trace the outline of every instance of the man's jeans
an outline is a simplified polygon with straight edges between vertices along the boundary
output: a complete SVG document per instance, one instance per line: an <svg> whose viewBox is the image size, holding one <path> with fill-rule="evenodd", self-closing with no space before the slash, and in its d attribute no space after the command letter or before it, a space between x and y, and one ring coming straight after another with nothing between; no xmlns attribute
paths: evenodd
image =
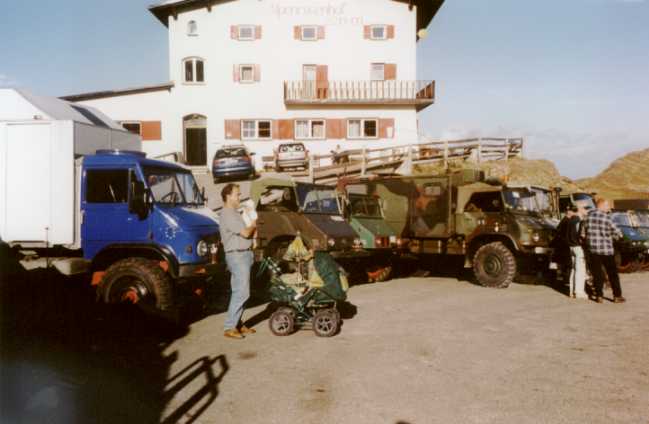
<svg viewBox="0 0 649 424"><path fill-rule="evenodd" d="M585 291L586 267L585 255L582 247L578 246L572 246L570 247L572 262L572 266L570 276L570 295L573 295L577 298L587 298Z"/></svg>
<svg viewBox="0 0 649 424"><path fill-rule="evenodd" d="M226 261L228 269L231 275L231 296L224 327L226 331L237 328L242 316L245 302L247 301L250 295L250 278L251 268L254 261L254 256L252 251L245 251L243 252L230 252L226 253Z"/></svg>

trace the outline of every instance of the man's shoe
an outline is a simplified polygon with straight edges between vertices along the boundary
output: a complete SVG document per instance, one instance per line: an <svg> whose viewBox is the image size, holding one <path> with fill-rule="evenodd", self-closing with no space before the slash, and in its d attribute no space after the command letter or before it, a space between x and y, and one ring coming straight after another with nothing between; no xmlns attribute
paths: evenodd
<svg viewBox="0 0 649 424"><path fill-rule="evenodd" d="M256 332L257 331L253 328L248 328L247 326L243 325L239 328L239 332L244 335L249 334L255 334Z"/></svg>
<svg viewBox="0 0 649 424"><path fill-rule="evenodd" d="M599 304L603 303L603 298L600 296L596 296L595 295L594 300L596 303L601 303Z"/></svg>
<svg viewBox="0 0 649 424"><path fill-rule="evenodd" d="M613 302L616 303L622 303L626 302L626 299L624 297L620 296L618 297L614 297Z"/></svg>
<svg viewBox="0 0 649 424"><path fill-rule="evenodd" d="M224 336L228 338L239 339L243 339L244 337L244 335L236 329L232 329L224 331Z"/></svg>

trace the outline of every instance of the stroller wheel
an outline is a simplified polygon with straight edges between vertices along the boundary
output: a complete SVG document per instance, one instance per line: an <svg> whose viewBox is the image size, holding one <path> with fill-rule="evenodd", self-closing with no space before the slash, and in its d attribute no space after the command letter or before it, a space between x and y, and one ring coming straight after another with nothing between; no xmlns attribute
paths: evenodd
<svg viewBox="0 0 649 424"><path fill-rule="evenodd" d="M271 315L269 322L269 326L272 333L277 336L287 336L293 332L295 323L293 313L286 310L289 308L280 308Z"/></svg>
<svg viewBox="0 0 649 424"><path fill-rule="evenodd" d="M322 309L316 313L313 319L313 328L316 335L320 337L330 337L336 334L338 330L339 326L339 317L333 310L329 309Z"/></svg>

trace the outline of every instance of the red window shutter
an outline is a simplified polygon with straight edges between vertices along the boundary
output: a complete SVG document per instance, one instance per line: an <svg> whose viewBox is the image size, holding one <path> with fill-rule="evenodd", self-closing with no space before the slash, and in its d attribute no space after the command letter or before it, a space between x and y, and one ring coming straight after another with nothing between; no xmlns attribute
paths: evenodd
<svg viewBox="0 0 649 424"><path fill-rule="evenodd" d="M395 122L393 118L389 118L385 119L380 119L379 122L379 138L394 138L394 122ZM392 128L392 131L389 131L390 128Z"/></svg>
<svg viewBox="0 0 649 424"><path fill-rule="evenodd" d="M328 85L329 87L328 78L328 65L317 65L316 70L316 95L318 99L324 99L328 98Z"/></svg>
<svg viewBox="0 0 649 424"><path fill-rule="evenodd" d="M262 37L262 26L255 26L255 39L261 39Z"/></svg>
<svg viewBox="0 0 649 424"><path fill-rule="evenodd" d="M299 26L294 26L293 28L294 32L293 30L294 35L294 39L300 40L301 38L301 27Z"/></svg>
<svg viewBox="0 0 649 424"><path fill-rule="evenodd" d="M345 138L344 131L345 123L345 119L326 119L326 137L329 139L340 139Z"/></svg>
<svg viewBox="0 0 649 424"><path fill-rule="evenodd" d="M162 139L161 134L161 121L144 121L140 123L141 129L141 136L143 141L160 140Z"/></svg>
<svg viewBox="0 0 649 424"><path fill-rule="evenodd" d="M286 140L294 139L294 120L290 119L286 120L278 120L278 131L279 139Z"/></svg>
<svg viewBox="0 0 649 424"><path fill-rule="evenodd" d="M260 66L259 64L255 64L254 67L254 80L255 82L259 82L261 79L261 75Z"/></svg>
<svg viewBox="0 0 649 424"><path fill-rule="evenodd" d="M365 25L364 28L364 39L370 39L371 37L371 26L367 25Z"/></svg>
<svg viewBox="0 0 649 424"><path fill-rule="evenodd" d="M225 139L241 139L241 120L225 120Z"/></svg>
<svg viewBox="0 0 649 424"><path fill-rule="evenodd" d="M235 82L239 82L240 80L240 72L239 65L233 65L233 81Z"/></svg>
<svg viewBox="0 0 649 424"><path fill-rule="evenodd" d="M238 26L234 26L234 25L230 27L230 33L231 39L238 39Z"/></svg>
<svg viewBox="0 0 649 424"><path fill-rule="evenodd" d="M279 126L279 120L273 120L272 123L272 135L271 133L272 139L279 139L280 135Z"/></svg>
<svg viewBox="0 0 649 424"><path fill-rule="evenodd" d="M318 26L317 31L317 38L320 40L325 38L325 27L323 26Z"/></svg>
<svg viewBox="0 0 649 424"><path fill-rule="evenodd" d="M387 80L396 80L397 69L397 65L395 64L385 64L384 67L384 79Z"/></svg>
<svg viewBox="0 0 649 424"><path fill-rule="evenodd" d="M388 25L387 28L387 38L390 39L394 39L395 35L395 26L393 25Z"/></svg>

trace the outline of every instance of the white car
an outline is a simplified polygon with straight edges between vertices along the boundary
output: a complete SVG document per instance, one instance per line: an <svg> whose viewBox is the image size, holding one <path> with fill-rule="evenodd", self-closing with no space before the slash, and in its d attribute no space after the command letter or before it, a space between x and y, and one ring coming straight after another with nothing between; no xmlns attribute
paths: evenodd
<svg viewBox="0 0 649 424"><path fill-rule="evenodd" d="M280 172L285 169L290 168L299 168L308 169L309 165L309 153L303 143L296 142L294 143L281 143L275 151L275 166L277 171Z"/></svg>

